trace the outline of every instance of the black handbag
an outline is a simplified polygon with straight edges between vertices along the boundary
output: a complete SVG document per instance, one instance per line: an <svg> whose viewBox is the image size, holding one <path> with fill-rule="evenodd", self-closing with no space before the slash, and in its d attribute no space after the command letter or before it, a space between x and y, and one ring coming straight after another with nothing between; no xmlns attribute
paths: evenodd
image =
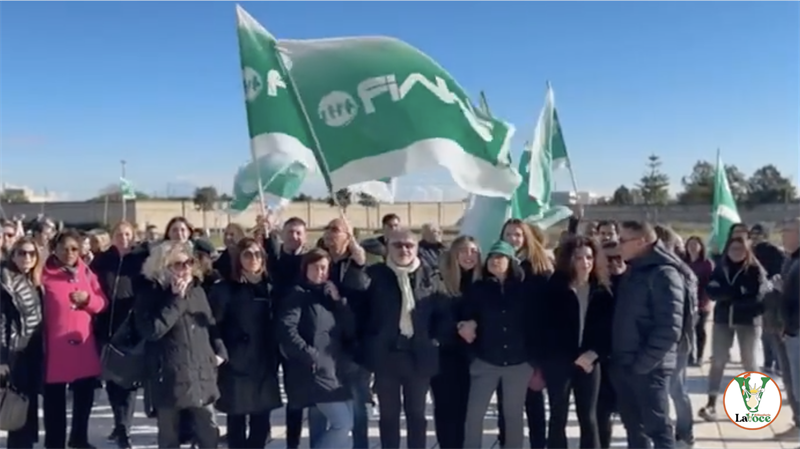
<svg viewBox="0 0 800 449"><path fill-rule="evenodd" d="M146 363L145 356L145 340L136 338L131 321L133 317L129 315L109 343L104 346L101 357L102 372L101 376L103 380L112 382L126 389L132 388L138 385L144 380Z"/></svg>
<svg viewBox="0 0 800 449"><path fill-rule="evenodd" d="M112 336L114 315L116 302L115 298L123 261L122 256L118 265L110 300L111 304L108 332L109 341L101 350L101 379L107 382L112 382L126 389L136 387L144 378L145 373L144 340L137 338L133 322L133 312L129 313L117 331Z"/></svg>
<svg viewBox="0 0 800 449"><path fill-rule="evenodd" d="M15 431L21 429L26 423L28 414L29 398L20 392L5 380L0 386L0 430L5 431Z"/></svg>

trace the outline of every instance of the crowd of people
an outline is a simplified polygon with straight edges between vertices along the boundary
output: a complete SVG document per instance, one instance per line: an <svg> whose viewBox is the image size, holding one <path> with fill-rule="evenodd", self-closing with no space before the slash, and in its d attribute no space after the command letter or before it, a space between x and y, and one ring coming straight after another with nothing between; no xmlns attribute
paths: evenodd
<svg viewBox="0 0 800 449"><path fill-rule="evenodd" d="M345 217L329 222L320 241L310 241L303 219L290 218L278 226L269 214L248 230L234 223L225 228L224 247L220 252L182 217L172 218L160 238L151 227L140 237L132 223L119 222L107 233L83 234L41 219L28 229L13 221L3 222L0 270L0 381L29 399L24 424L8 433L8 448L32 448L39 438L38 406L42 405L45 449L92 448L88 433L96 389L104 388L115 419L111 439L122 449L132 447L130 429L138 391L143 390L146 412L157 422L159 447L217 448L224 439L230 448L264 448L271 437L271 411L285 406L286 448L299 447L305 412L312 449L368 448L369 407L378 408L381 448L395 449L401 446L401 413L405 415L407 448L426 448L428 392L433 400L435 434L441 449L480 449L484 443L484 419L494 394L498 402L500 447L523 448L526 426L530 448L567 448L568 415L573 396L579 424L581 448L610 448L614 415L625 425L628 448L671 448L694 443L692 406L685 385L686 367L703 363L710 343L709 403L696 413L706 420L716 420L717 395L734 337L738 338L744 370L757 371L756 346L763 344L768 355L763 368L782 374L796 424L800 389L800 283L800 219L787 220L782 227L783 250L769 243L764 226L734 225L724 248L708 248L699 236L683 240L668 227L640 221L581 223L579 213L551 252L542 231L519 220L510 219L485 255L475 238L461 235L448 245L437 226L425 226L420 240L393 215L384 216L381 236L359 242ZM114 382L105 376L103 348L122 339L142 348L142 377L132 384ZM227 436L218 434L217 410L226 414ZM71 398L71 426L67 426L68 393ZM670 419L670 399L675 403L676 421ZM799 425L786 434L797 439ZM714 322L707 337L707 320Z"/></svg>

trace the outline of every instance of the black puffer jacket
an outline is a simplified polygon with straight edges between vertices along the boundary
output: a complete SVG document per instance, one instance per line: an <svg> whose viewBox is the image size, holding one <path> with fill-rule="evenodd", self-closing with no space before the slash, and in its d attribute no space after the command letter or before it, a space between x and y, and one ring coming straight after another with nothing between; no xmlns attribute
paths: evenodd
<svg viewBox="0 0 800 449"><path fill-rule="evenodd" d="M271 292L271 286L267 280L260 283L238 282L229 280L217 283L212 290L210 300L216 322L229 357L227 362L219 368L219 387L221 396L216 406L219 410L229 414L245 414L258 413L277 408L282 405L278 376L278 350Z"/></svg>
<svg viewBox="0 0 800 449"><path fill-rule="evenodd" d="M707 287L707 292L711 300L716 302L713 315L714 324L741 325L761 325L761 316L764 311L763 299L768 290L767 276L763 267L757 262L747 265L732 262L727 258L723 258L720 264L716 266Z"/></svg>
<svg viewBox="0 0 800 449"><path fill-rule="evenodd" d="M352 356L345 351L355 337L355 317L347 304L346 297L336 301L324 293L322 285L304 285L295 287L293 293L284 300L286 307L281 311L278 332L281 349L286 357L284 382L288 401L293 408L303 408L314 404L345 401L351 398L350 390L345 383L346 371L352 368Z"/></svg>
<svg viewBox="0 0 800 449"><path fill-rule="evenodd" d="M223 342L218 333L213 315L200 282L196 278L188 288L184 297L175 296L169 288L154 282L143 283L137 294L134 310L134 323L137 334L147 341L145 348L147 368L146 384L153 407L185 409L205 406L214 402L220 397L217 382L217 355L226 361L228 357Z"/></svg>

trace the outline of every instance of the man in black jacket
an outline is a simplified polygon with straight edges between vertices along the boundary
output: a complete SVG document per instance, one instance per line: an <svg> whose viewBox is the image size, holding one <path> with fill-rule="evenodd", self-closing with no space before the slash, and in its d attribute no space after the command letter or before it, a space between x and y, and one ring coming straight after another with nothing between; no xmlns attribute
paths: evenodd
<svg viewBox="0 0 800 449"><path fill-rule="evenodd" d="M685 281L675 262L676 258L658 242L655 231L650 224L639 222L622 222L619 242L621 254L630 267L618 286L612 334L611 379L617 391L619 412L627 433L629 447L650 447L649 437L654 448L667 449L675 448L675 436L669 413L669 393L670 379L676 367L678 346L686 326L684 322Z"/></svg>
<svg viewBox="0 0 800 449"><path fill-rule="evenodd" d="M768 279L773 280L775 277L780 275L785 263L786 258L786 254L774 244L769 241L769 232L765 224L759 223L752 226L750 230L749 235L754 254L759 263L763 266L766 272ZM773 336L765 328L761 338L764 357L764 365L762 369L764 373L772 373L779 365L780 350L775 343ZM778 292L771 292L770 295L778 296ZM766 328L768 323L764 323Z"/></svg>
<svg viewBox="0 0 800 449"><path fill-rule="evenodd" d="M778 284L782 293L782 301L783 337L787 366L783 367L782 372L785 383L791 386L790 400L794 400L792 404L796 427L787 433L796 437L800 419L798 416L800 396L800 218L795 218L786 222L783 231L783 242L787 251L791 251L787 265Z"/></svg>

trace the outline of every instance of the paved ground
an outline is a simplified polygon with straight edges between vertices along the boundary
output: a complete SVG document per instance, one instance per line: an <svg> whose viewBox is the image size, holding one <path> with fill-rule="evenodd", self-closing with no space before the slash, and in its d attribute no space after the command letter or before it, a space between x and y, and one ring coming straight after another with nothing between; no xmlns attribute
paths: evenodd
<svg viewBox="0 0 800 449"><path fill-rule="evenodd" d="M696 448L739 448L755 449L798 448L799 444L796 436L793 440L779 439L776 435L790 428L791 412L788 407L784 407L775 423L765 429L754 431L744 430L731 423L723 413L718 422L711 423L695 421ZM98 391L97 404L94 408L92 418L91 442L100 448L111 448L116 447L105 439L112 427L112 415L103 392ZM140 411L142 406L139 400L134 426L132 428L134 448L157 448L155 422L149 419ZM709 366L706 362L701 368L690 368L688 375L688 383L695 412L705 403L706 382L705 377ZM282 410L278 410L273 413L273 439L268 448L282 448L286 445L283 437L285 430ZM493 409L487 416L485 434L485 448L496 448L497 423ZM571 448L579 447L577 439L579 433L577 419L573 409L568 426L568 433ZM613 447L625 447L625 431L617 419L614 431ZM373 419L370 428L370 435L373 449L379 447L377 420ZM429 408L429 426L428 439L430 448L437 448L432 425L432 415ZM733 362L726 372L727 380L741 372L741 366ZM734 347L732 353L734 359L738 359L738 348ZM0 445L5 446L5 435L0 433ZM224 425L225 421L224 416L220 415L220 423ZM301 447L308 447L306 439ZM304 436L308 435L304 429Z"/></svg>

